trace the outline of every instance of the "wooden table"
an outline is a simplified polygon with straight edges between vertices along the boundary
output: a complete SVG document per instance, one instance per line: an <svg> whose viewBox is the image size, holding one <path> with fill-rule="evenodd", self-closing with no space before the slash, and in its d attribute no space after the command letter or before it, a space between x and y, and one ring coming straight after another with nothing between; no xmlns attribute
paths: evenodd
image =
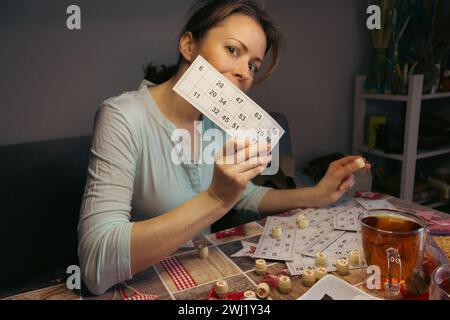
<svg viewBox="0 0 450 320"><path fill-rule="evenodd" d="M125 289L128 295L132 295L133 290L144 294L155 295L160 299L174 299L193 300L205 299L216 281L220 279L226 279L232 292L238 291L255 290L257 283L263 280L263 276L259 276L253 271L254 259L249 257L229 257L242 248L241 239L257 244L264 227L265 219L258 221L252 222L245 225L245 236L233 236L217 240L214 234L206 236L197 236L193 241L195 245L204 244L209 246L209 255L207 259L198 259L196 250L192 248L181 248L172 255L180 262L195 282L195 286L187 289L179 289L164 268L160 263L135 276L132 280L127 281ZM64 280L60 280L60 284L56 284L40 289L11 295L5 299L31 299L35 300L48 299L71 299L118 300L122 299L118 285L100 296L93 296L85 290L78 291L68 290ZM302 284L301 276L292 277L292 291L288 294L282 294L277 290L272 290L270 295L271 299L281 299L290 300L297 299L309 289ZM331 273L365 291L365 270L353 270L346 276L341 277L335 273ZM388 198L390 202L397 207L412 210L434 211L428 208L406 202L396 198ZM284 262L268 261L268 271L274 274L279 274L287 269ZM436 249L440 263L449 262L432 241L432 247ZM448 214L433 211L444 218L448 218ZM370 294L382 296L372 290Z"/></svg>

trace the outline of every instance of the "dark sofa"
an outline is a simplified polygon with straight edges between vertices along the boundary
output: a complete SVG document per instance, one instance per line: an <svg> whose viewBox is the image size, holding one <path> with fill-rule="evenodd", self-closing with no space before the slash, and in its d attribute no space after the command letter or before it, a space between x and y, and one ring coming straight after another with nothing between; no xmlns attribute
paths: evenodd
<svg viewBox="0 0 450 320"><path fill-rule="evenodd" d="M42 274L66 267L73 264L77 264L77 235L76 228L78 220L81 199L84 189L91 137L83 137L13 145L0 147L0 196L2 207L0 229L0 271L0 289L24 283Z"/></svg>

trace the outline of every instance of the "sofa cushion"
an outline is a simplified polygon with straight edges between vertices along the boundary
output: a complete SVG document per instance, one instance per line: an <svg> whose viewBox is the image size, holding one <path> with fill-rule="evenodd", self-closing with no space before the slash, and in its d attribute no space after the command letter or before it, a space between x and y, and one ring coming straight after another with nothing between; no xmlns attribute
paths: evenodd
<svg viewBox="0 0 450 320"><path fill-rule="evenodd" d="M72 264L77 264L77 225L81 200L85 185L91 137L81 137L13 145L0 147L0 193L1 205L0 242L1 261L0 288L8 287L28 280L42 273L67 267Z"/></svg>

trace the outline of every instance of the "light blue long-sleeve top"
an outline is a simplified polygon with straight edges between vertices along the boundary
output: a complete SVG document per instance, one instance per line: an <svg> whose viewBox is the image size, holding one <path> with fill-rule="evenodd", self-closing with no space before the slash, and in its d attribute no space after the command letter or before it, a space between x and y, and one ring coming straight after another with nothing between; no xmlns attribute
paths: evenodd
<svg viewBox="0 0 450 320"><path fill-rule="evenodd" d="M170 159L175 145L171 138L173 132L177 127L162 114L147 88L153 84L144 80L138 90L124 93L105 101L96 114L86 185L82 202L78 230L79 245L78 254L84 282L93 294L102 294L113 285L131 279L130 252L132 222L152 218L170 211L206 189L212 180L213 164L176 164ZM257 211L262 198L270 188L259 187L250 183L235 208ZM200 124L204 131L210 128L217 128L208 118L204 117Z"/></svg>

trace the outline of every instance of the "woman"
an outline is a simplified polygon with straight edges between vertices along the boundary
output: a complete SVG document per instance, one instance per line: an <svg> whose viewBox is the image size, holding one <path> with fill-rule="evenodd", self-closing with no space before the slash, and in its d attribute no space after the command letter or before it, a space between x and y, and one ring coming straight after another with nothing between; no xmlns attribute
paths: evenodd
<svg viewBox="0 0 450 320"><path fill-rule="evenodd" d="M262 172L270 160L267 145L254 146L245 141L229 140L226 145L233 150L232 158L241 160L237 163L228 163L223 156L213 164L190 164L176 165L170 160L174 145L171 136L175 129L186 129L194 138L200 134L195 124L199 121L202 130L215 127L210 121L171 89L199 54L244 92L249 90L266 56L270 56L268 69L260 79L267 77L273 70L278 60L280 33L255 1L248 0L200 1L194 8L193 14L184 28L179 39L179 60L176 66L166 69L148 67L145 81L137 91L129 92L105 101L96 116L86 188L80 213L79 232L79 256L84 282L93 294L101 294L113 285L128 279L164 258L226 214L232 208L244 208L269 214L300 207L319 207L331 204L341 197L354 183L352 172L359 169L354 157L347 157L331 164L324 178L315 187L292 190L275 190L254 185L249 181ZM196 158L203 151L193 143L192 153Z"/></svg>

